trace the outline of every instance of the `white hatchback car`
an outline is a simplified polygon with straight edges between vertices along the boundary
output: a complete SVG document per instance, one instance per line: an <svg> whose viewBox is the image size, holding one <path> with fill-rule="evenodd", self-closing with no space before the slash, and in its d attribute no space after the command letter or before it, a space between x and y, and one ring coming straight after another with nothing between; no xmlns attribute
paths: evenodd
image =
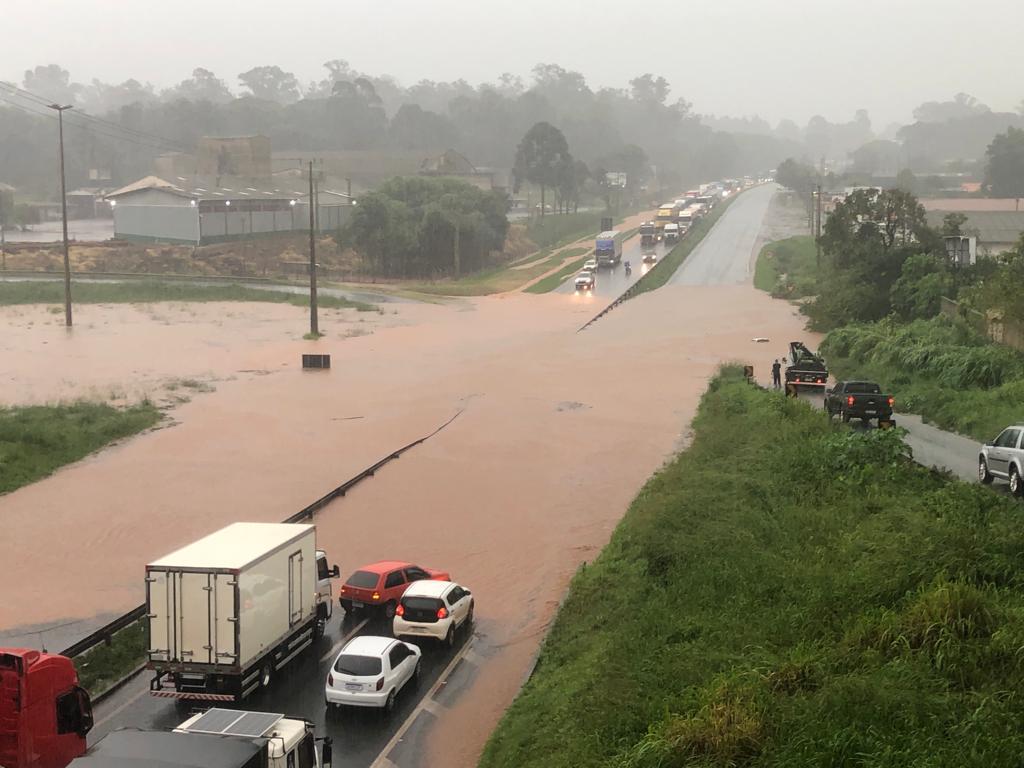
<svg viewBox="0 0 1024 768"><path fill-rule="evenodd" d="M391 638L371 636L360 636L349 641L338 654L328 676L325 688L325 698L328 706L349 706L382 708L386 713L394 708L396 697L405 685L411 681L415 684L419 677L421 652L416 646Z"/></svg>
<svg viewBox="0 0 1024 768"><path fill-rule="evenodd" d="M591 258L584 262L583 270L591 272L596 272L598 269L598 262L596 258Z"/></svg>
<svg viewBox="0 0 1024 768"><path fill-rule="evenodd" d="M473 624L474 600L470 591L452 581L417 581L409 586L402 596L393 621L393 634L399 638L411 638L426 637L443 641L450 646L454 644L456 632L459 628Z"/></svg>

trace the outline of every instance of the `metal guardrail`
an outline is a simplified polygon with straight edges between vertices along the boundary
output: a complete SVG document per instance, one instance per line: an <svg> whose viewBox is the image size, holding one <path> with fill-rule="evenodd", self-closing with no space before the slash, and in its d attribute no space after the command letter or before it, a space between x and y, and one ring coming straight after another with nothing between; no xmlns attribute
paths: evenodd
<svg viewBox="0 0 1024 768"><path fill-rule="evenodd" d="M453 416L430 433L402 447L368 467L301 510L282 521L284 523L296 523L302 520L311 519L315 513L337 498L343 496L350 490L364 480L375 475L377 471L409 450L423 443L447 427L465 411L460 408ZM143 618L146 612L146 605L142 604L117 618L62 651L61 655L71 658L79 656L101 644L110 642L113 635L137 622Z"/></svg>

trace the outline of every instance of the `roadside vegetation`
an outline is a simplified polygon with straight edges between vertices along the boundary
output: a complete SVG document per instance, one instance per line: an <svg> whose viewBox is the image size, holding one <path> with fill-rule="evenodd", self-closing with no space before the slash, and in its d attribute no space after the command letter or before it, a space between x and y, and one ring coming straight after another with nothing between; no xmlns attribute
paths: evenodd
<svg viewBox="0 0 1024 768"><path fill-rule="evenodd" d="M727 368L711 385L697 413L693 446L648 480L598 559L579 570L540 654L539 665L485 747L482 768L667 768L677 766L792 766L827 765L1015 767L1024 748L1021 649L1024 645L1024 533L1014 501L922 468L910 461L898 431L855 431L835 424L805 403L747 385L737 368Z"/></svg>
<svg viewBox="0 0 1024 768"><path fill-rule="evenodd" d="M69 404L16 407L0 407L0 494L7 493L48 476L62 466L79 460L116 440L131 436L156 425L161 418L161 413L153 404L146 402L122 409L103 403L78 402Z"/></svg>
<svg viewBox="0 0 1024 768"><path fill-rule="evenodd" d="M154 281L128 281L119 283L75 282L71 288L74 303L146 303L169 302L256 302L285 303L307 308L309 302L308 295L260 289L238 285L210 286ZM0 281L0 306L31 304L64 304L63 282L55 281L33 281ZM320 293L317 304L322 308L335 309L351 308L360 311L378 311L375 305Z"/></svg>
<svg viewBox="0 0 1024 768"><path fill-rule="evenodd" d="M74 659L75 665L79 675L80 684L94 697L119 682L142 665L146 659L146 630L141 621L127 627L113 635L109 644L101 644Z"/></svg>
<svg viewBox="0 0 1024 768"><path fill-rule="evenodd" d="M508 266L499 267L456 280L446 280L433 283L413 283L402 286L406 292L439 296L481 296L512 291L537 278L561 264L567 258L573 258L589 250L581 246L574 248L563 248L552 253L547 249Z"/></svg>
<svg viewBox="0 0 1024 768"><path fill-rule="evenodd" d="M907 191L893 190L858 190L837 206L823 227L821 265L816 262L812 237L798 237L766 245L758 259L756 285L777 297L799 300L812 329L829 333L821 347L836 378L869 378L894 394L898 410L917 413L938 426L982 440L990 439L1009 423L1019 421L1024 400L1024 353L990 340L987 331L992 319L1024 329L1024 299L1019 287L1024 281L1024 238L1014 250L996 257L980 258L976 265L953 265L944 250L943 235L964 235L965 218L957 213L946 216L940 231L929 228L917 199Z"/></svg>

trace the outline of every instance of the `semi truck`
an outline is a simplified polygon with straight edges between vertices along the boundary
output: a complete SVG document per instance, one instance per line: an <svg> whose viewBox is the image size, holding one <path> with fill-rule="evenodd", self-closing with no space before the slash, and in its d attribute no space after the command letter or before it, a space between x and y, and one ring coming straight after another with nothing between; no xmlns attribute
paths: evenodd
<svg viewBox="0 0 1024 768"><path fill-rule="evenodd" d="M597 236L595 246L595 253L599 267L615 267L621 262L623 248L623 233L616 230L603 231Z"/></svg>
<svg viewBox="0 0 1024 768"><path fill-rule="evenodd" d="M81 687L73 662L64 656L22 648L0 648L0 766L7 768L62 768L86 751L86 737L93 725L92 706L87 692Z"/></svg>
<svg viewBox="0 0 1024 768"><path fill-rule="evenodd" d="M658 236L656 227L654 221L647 221L642 223L640 227L641 245L644 246L653 246L657 243Z"/></svg>
<svg viewBox="0 0 1024 768"><path fill-rule="evenodd" d="M677 223L672 222L665 225L664 230L664 237L666 245L671 245L678 242L680 235L680 229Z"/></svg>
<svg viewBox="0 0 1024 768"><path fill-rule="evenodd" d="M156 697L204 701L237 702L257 690L269 686L274 675L319 639L332 612L331 580L339 575L338 566L328 567L326 554L316 548L316 526L301 524L234 523L146 566L146 600L149 631L148 668L155 672L149 691Z"/></svg>
<svg viewBox="0 0 1024 768"><path fill-rule="evenodd" d="M333 748L329 738L324 738L322 749L317 752L312 723L273 713L240 711L215 708L194 715L172 731L120 729L106 735L82 756L71 761L70 768L153 768L157 766L178 766L184 768L327 768L331 765Z"/></svg>

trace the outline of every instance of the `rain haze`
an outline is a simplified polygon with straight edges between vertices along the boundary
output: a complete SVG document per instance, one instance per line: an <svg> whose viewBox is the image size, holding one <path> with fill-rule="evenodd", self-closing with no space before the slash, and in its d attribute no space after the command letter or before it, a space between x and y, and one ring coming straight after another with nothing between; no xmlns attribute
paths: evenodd
<svg viewBox="0 0 1024 768"><path fill-rule="evenodd" d="M666 77L674 95L690 101L699 114L760 115L773 123L787 117L801 124L817 113L831 120L848 119L856 109L867 109L877 126L908 121L914 105L967 91L997 111L1014 109L1024 95L1017 74L1024 60L1016 35L1024 25L1024 4L1011 0L981 0L967 6L954 0L867 0L852 6L833 0L724 0L720 2L640 5L609 2L464 2L460 0L373 2L316 0L290 6L262 1L210 3L195 0L161 3L44 0L7 6L3 12L6 34L0 76L18 82L26 68L56 62L82 81L119 82L131 78L165 88L187 77L196 66L208 68L237 90L235 75L257 65L276 64L306 82L324 77L323 61L341 58L367 74L391 75L407 86L420 80L488 82L507 72L527 77L535 63L554 63L582 73L592 87L626 87L629 78L647 72ZM25 34L45 19L45 34Z"/></svg>

